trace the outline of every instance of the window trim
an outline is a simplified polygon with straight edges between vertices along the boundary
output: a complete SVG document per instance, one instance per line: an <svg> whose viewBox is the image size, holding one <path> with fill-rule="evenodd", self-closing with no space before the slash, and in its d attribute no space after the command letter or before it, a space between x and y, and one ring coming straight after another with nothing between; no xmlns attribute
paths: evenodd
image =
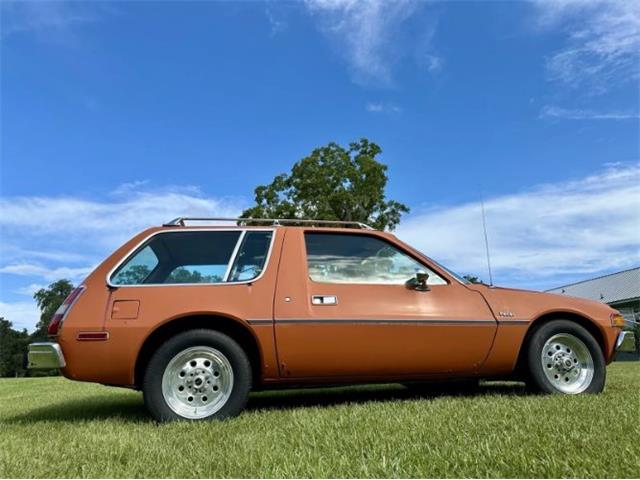
<svg viewBox="0 0 640 480"><path fill-rule="evenodd" d="M243 243L246 234L246 230L243 230L240 235L233 250L222 280L223 283L227 283L233 267L237 259L238 253Z"/></svg>
<svg viewBox="0 0 640 480"><path fill-rule="evenodd" d="M198 286L250 284L259 280L265 273L268 267L276 237L276 229L272 228L225 228L179 228L181 229L159 230L150 234L137 244L124 255L106 275L106 283L108 287L116 289L124 287L131 288L135 288L183 286ZM110 281L114 274L122 265L128 261L155 236L169 233L182 232L227 232L230 231L234 232L241 231L239 235L229 260L222 282L177 283L139 284L114 284ZM235 261L246 233L253 231L266 231L272 233L269 246L263 268L259 275L254 278L249 280L229 282L223 280L227 279L231 268Z"/></svg>
<svg viewBox="0 0 640 480"><path fill-rule="evenodd" d="M354 235L360 235L377 239L391 246L412 259L427 269L438 275L445 283L443 284L430 285L430 288L435 287L442 287L451 285L450 279L432 266L403 247L383 236L370 233L371 232L342 232L310 230L303 230L303 238L306 275L308 281L320 285L343 285L366 286L377 286L398 287L403 285L399 284L377 283L355 282L323 282L314 280L310 275L309 269L307 245L305 237L307 233L314 234Z"/></svg>

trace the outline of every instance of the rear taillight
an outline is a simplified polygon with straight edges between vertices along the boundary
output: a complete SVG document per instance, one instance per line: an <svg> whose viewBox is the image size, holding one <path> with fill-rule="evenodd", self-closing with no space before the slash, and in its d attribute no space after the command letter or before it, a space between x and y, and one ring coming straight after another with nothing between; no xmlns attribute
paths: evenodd
<svg viewBox="0 0 640 480"><path fill-rule="evenodd" d="M58 334L63 322L73 305L77 300L86 287L81 286L76 288L68 295L64 301L56 311L52 317L48 326L48 336L55 336Z"/></svg>

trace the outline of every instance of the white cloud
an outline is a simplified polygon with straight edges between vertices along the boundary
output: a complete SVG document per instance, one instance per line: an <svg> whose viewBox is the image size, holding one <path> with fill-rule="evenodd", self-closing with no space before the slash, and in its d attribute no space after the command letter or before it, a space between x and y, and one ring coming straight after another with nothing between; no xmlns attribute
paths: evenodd
<svg viewBox="0 0 640 480"><path fill-rule="evenodd" d="M640 75L640 7L636 0L559 0L553 1L537 0L535 4L540 15L540 22L543 27L562 28L567 34L566 45L548 58L547 67L552 79L574 87L589 85L594 93L601 93L607 90L614 84L628 80L637 80Z"/></svg>
<svg viewBox="0 0 640 480"><path fill-rule="evenodd" d="M66 276L77 280L109 253L136 233L150 226L159 225L179 216L237 216L244 205L240 200L208 197L195 187L169 187L155 190L148 187L142 191L139 183L123 185L115 190L109 198L103 201L83 199L76 197L7 197L0 199L0 225L3 233L0 272L41 278L47 280L55 280Z"/></svg>
<svg viewBox="0 0 640 480"><path fill-rule="evenodd" d="M113 238L122 238L149 225L160 224L176 216L193 215L217 215L221 216L237 214L241 207L237 200L207 197L196 187L171 187L153 190L149 189L132 191L130 186L117 188L109 201L98 201L66 196L52 197L37 196L29 197L6 197L0 200L0 224L9 234L17 232L30 236L48 235L54 233L68 238L80 232L91 236L89 240L98 244L113 246Z"/></svg>
<svg viewBox="0 0 640 480"><path fill-rule="evenodd" d="M39 290L47 287L48 286L44 284L32 283L19 288L14 292L19 294L24 295L31 297Z"/></svg>
<svg viewBox="0 0 640 480"><path fill-rule="evenodd" d="M85 254L71 251L59 251L49 249L42 251L31 249L27 249L11 244L6 243L6 238L4 242L0 243L0 258L9 258L14 261L18 261L27 258L39 261L44 261L62 263L72 263L70 264L86 263L91 260L91 257Z"/></svg>
<svg viewBox="0 0 640 480"><path fill-rule="evenodd" d="M368 102L365 107L368 112L377 113L400 113L403 109L397 105L393 103L387 102Z"/></svg>
<svg viewBox="0 0 640 480"><path fill-rule="evenodd" d="M331 40L338 44L337 48L345 57L352 70L355 80L360 83L376 82L385 84L390 83L392 68L401 52L395 43L400 25L415 12L418 3L412 0L387 1L383 0L304 0L308 10L320 20L320 28Z"/></svg>
<svg viewBox="0 0 640 480"><path fill-rule="evenodd" d="M487 224L494 278L500 283L513 285L551 287L563 276L583 277L599 272L626 268L640 263L640 166L613 167L596 175L575 181L542 186L515 194L496 196L485 201ZM464 273L478 274L488 280L485 255L480 202L473 202L456 206L442 206L426 210L409 217L400 225L397 232L400 237L451 268Z"/></svg>
<svg viewBox="0 0 640 480"><path fill-rule="evenodd" d="M85 24L93 23L99 20L104 12L111 11L111 6L98 2L30 0L23 1L10 1L0 2L3 17L2 24L2 37L6 38L14 34L27 33L33 33L37 35L46 35L48 39L53 35L67 37L73 28Z"/></svg>
<svg viewBox="0 0 640 480"><path fill-rule="evenodd" d="M623 120L638 119L640 118L640 114L636 113L616 111L604 112L597 112L592 110L582 109L567 109L555 106L544 106L540 112L540 118L557 118L575 120Z"/></svg>
<svg viewBox="0 0 640 480"><path fill-rule="evenodd" d="M12 322L14 329L18 330L27 329L28 331L32 331L39 320L40 316L40 312L35 302L19 301L21 302L4 302L0 301L0 316Z"/></svg>
<svg viewBox="0 0 640 480"><path fill-rule="evenodd" d="M51 268L37 264L10 264L0 268L0 273L6 273L23 276L42 278L49 281L54 281L65 277L73 282L81 281L92 269L92 267L85 267L75 268L65 267Z"/></svg>
<svg viewBox="0 0 640 480"><path fill-rule="evenodd" d="M286 21L280 17L278 12L273 8L271 3L267 2L265 9L265 16L266 16L270 26L270 36L273 37L286 30L288 26Z"/></svg>
<svg viewBox="0 0 640 480"><path fill-rule="evenodd" d="M429 72L436 73L442 70L443 63L443 59L439 56L431 54L425 54L423 60Z"/></svg>
<svg viewBox="0 0 640 480"><path fill-rule="evenodd" d="M148 188L150 184L150 180L135 180L133 181L124 183L115 188L111 193L112 195L117 196L122 196L134 194Z"/></svg>

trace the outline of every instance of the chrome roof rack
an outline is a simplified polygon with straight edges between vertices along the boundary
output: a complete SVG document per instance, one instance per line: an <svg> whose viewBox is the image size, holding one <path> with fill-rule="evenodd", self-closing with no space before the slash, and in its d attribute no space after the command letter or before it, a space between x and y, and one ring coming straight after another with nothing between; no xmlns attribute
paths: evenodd
<svg viewBox="0 0 640 480"><path fill-rule="evenodd" d="M218 217L178 217L162 225L167 227L172 226L186 226L186 222L234 222L240 225L246 225L250 223L254 223L267 224L276 226L281 225L305 225L332 226L350 227L369 230L374 230L372 227L361 222L350 221L328 220L298 219L279 219L257 218L240 218Z"/></svg>

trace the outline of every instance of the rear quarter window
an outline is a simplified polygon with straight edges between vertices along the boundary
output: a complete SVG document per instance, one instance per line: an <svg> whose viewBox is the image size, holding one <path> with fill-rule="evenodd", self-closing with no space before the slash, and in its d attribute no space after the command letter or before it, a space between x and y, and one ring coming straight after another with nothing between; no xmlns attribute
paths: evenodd
<svg viewBox="0 0 640 480"><path fill-rule="evenodd" d="M249 281L259 276L264 268L273 235L273 231L235 231L195 231L159 233L152 237L117 268L110 278L110 283L114 285L138 285L220 283L228 282Z"/></svg>

